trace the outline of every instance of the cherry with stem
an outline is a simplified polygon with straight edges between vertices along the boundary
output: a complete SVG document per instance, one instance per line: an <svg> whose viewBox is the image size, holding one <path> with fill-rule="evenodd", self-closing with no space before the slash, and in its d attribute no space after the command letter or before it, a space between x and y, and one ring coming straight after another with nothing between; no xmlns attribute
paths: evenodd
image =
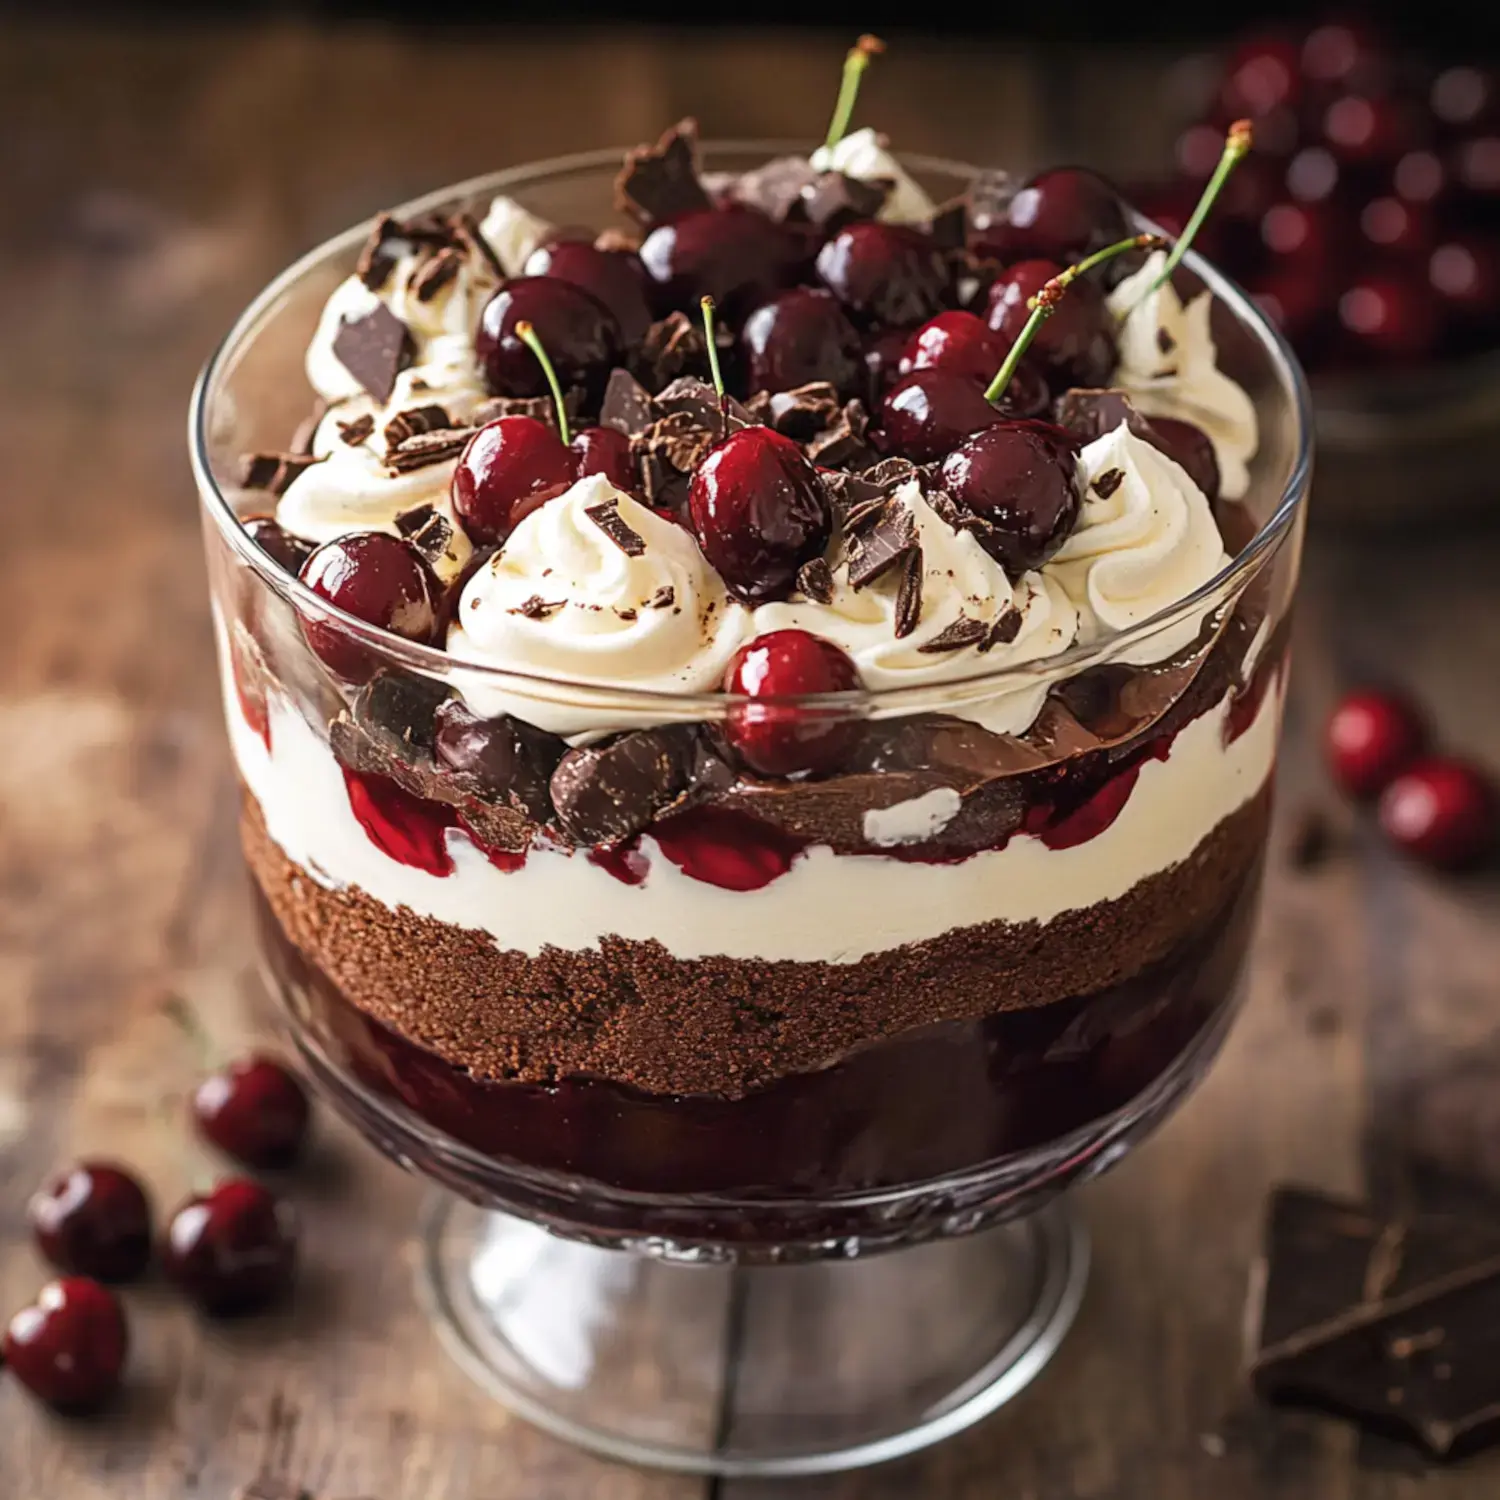
<svg viewBox="0 0 1500 1500"><path fill-rule="evenodd" d="M861 35L846 55L838 97L825 140L825 148L831 152L846 134L856 102L862 77L872 58L885 50L885 43L871 34Z"/></svg>
<svg viewBox="0 0 1500 1500"><path fill-rule="evenodd" d="M515 336L531 349L542 369L552 393L558 424L560 441L565 448L570 444L570 434L563 393L554 367L533 325L528 320L520 320L514 325Z"/></svg>

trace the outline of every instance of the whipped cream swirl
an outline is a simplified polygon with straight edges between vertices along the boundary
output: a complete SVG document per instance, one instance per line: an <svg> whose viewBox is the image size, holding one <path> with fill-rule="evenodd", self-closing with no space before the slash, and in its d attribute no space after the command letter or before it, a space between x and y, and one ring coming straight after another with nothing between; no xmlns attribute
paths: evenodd
<svg viewBox="0 0 1500 1500"><path fill-rule="evenodd" d="M507 276L522 276L525 264L531 253L552 235L555 226L526 209L512 198L501 195L493 199L487 214L480 224L480 232L500 262Z"/></svg>
<svg viewBox="0 0 1500 1500"><path fill-rule="evenodd" d="M892 185L878 218L891 222L916 223L929 221L936 210L932 200L889 151L887 139L869 127L843 136L831 150L824 145L813 152L809 162L816 171L838 171L848 177L867 182L886 181Z"/></svg>
<svg viewBox="0 0 1500 1500"><path fill-rule="evenodd" d="M454 658L580 683L666 693L717 691L731 656L749 633L750 613L730 597L688 531L656 515L598 475L591 474L522 520L499 553L466 584L447 645ZM476 713L510 712L550 732L573 736L662 722L672 715L627 706L577 705L486 682L458 670L454 679ZM638 555L628 555L588 512L610 504L645 545Z"/></svg>
<svg viewBox="0 0 1500 1500"><path fill-rule="evenodd" d="M1080 642L1089 643L1127 629L1184 599L1230 562L1205 495L1181 467L1123 424L1084 448L1080 461L1087 487L1078 526L1044 570L1064 588L1077 610ZM1202 624L1199 614L1120 653L1115 659L1136 665L1165 660L1195 641Z"/></svg>
<svg viewBox="0 0 1500 1500"><path fill-rule="evenodd" d="M1242 498L1249 488L1249 462L1258 447L1258 426L1254 405L1245 389L1219 369L1210 326L1212 294L1206 289L1185 306L1170 281L1158 288L1153 285L1165 266L1166 252L1156 251L1109 295L1108 305L1118 321L1120 361L1113 383L1129 391L1142 414L1174 417L1198 425L1212 441L1220 471L1222 495L1234 499Z"/></svg>
<svg viewBox="0 0 1500 1500"><path fill-rule="evenodd" d="M1014 583L969 533L956 531L934 512L914 479L899 488L892 498L911 512L923 567L921 610L915 626L905 637L896 637L899 567L858 591L850 585L847 559L834 566L834 596L828 605L807 601L766 604L754 611L755 635L794 626L834 641L855 661L865 686L871 690L942 683L1016 667L1061 653L1074 639L1078 617L1066 593L1044 574L1027 573ZM1031 725L1040 710L1048 685L1009 683L1003 692L981 691L951 710L997 733L1018 733ZM941 638L970 621L985 628L985 638L947 650ZM1000 635L1007 635L1014 615L1014 636L988 644L990 627L1006 624Z"/></svg>

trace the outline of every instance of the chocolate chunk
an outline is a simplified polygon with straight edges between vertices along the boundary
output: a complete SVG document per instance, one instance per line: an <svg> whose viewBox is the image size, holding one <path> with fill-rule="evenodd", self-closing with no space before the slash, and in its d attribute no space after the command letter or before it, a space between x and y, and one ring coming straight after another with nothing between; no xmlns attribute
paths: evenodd
<svg viewBox="0 0 1500 1500"><path fill-rule="evenodd" d="M1116 429L1124 422L1136 436L1147 437L1149 432L1145 418L1139 413L1127 392L1113 388L1072 388L1058 398L1054 410L1055 422L1070 432L1082 443L1088 443Z"/></svg>
<svg viewBox="0 0 1500 1500"><path fill-rule="evenodd" d="M720 400L712 385L702 380L690 377L674 379L655 398L657 407L661 412L669 414L684 412L693 415L702 426L718 429L723 425ZM748 410L731 396L727 404L730 431L755 424Z"/></svg>
<svg viewBox="0 0 1500 1500"><path fill-rule="evenodd" d="M543 422L556 430L557 422L555 403L550 396L540 397L491 397L479 404L470 419L477 428L507 416L526 416ZM564 395L564 408L571 426L577 425L583 407L584 391L576 386L567 389Z"/></svg>
<svg viewBox="0 0 1500 1500"><path fill-rule="evenodd" d="M408 473L457 457L473 434L474 427L460 428L443 428L414 434L387 452L386 464L396 473Z"/></svg>
<svg viewBox="0 0 1500 1500"><path fill-rule="evenodd" d="M509 612L521 615L527 619L540 620L548 618L566 605L567 600L545 600L539 595L532 595Z"/></svg>
<svg viewBox="0 0 1500 1500"><path fill-rule="evenodd" d="M385 284L399 259L399 251L391 242L398 239L399 222L390 213L381 213L377 218L369 236L362 248L354 273L369 291L378 292Z"/></svg>
<svg viewBox="0 0 1500 1500"><path fill-rule="evenodd" d="M990 629L984 622L961 614L958 619L947 626L937 635L918 648L919 654L941 654L976 645L986 640Z"/></svg>
<svg viewBox="0 0 1500 1500"><path fill-rule="evenodd" d="M707 377L711 371L706 339L701 322L675 310L662 319L650 325L633 357L635 369L646 386L656 391L683 376ZM721 352L727 347L727 330L715 329Z"/></svg>
<svg viewBox="0 0 1500 1500"><path fill-rule="evenodd" d="M617 499L611 499L596 506L585 507L584 513L626 556L635 557L643 555L647 548L642 537L632 529L620 514Z"/></svg>
<svg viewBox="0 0 1500 1500"><path fill-rule="evenodd" d="M388 448L395 448L414 435L452 427L451 418L444 407L434 404L428 404L405 409L395 414L384 426L383 435Z"/></svg>
<svg viewBox="0 0 1500 1500"><path fill-rule="evenodd" d="M870 421L863 405L859 400L851 400L843 405L824 429L805 443L808 460L820 467L830 469L849 468L857 471L866 467L875 456L865 441Z"/></svg>
<svg viewBox="0 0 1500 1500"><path fill-rule="evenodd" d="M480 719L459 699L451 699L437 712L435 750L437 763L469 778L487 796L502 803L536 824L553 816L548 781L565 748L562 741L508 716Z"/></svg>
<svg viewBox="0 0 1500 1500"><path fill-rule="evenodd" d="M648 603L648 607L655 608L669 608L675 606L675 590L672 585L663 585L657 589Z"/></svg>
<svg viewBox="0 0 1500 1500"><path fill-rule="evenodd" d="M1368 1430L1414 1442L1435 1459L1454 1458L1500 1439L1500 1362L1494 1355L1500 1336L1500 1226L1439 1217L1384 1221L1362 1205L1284 1187L1271 1200L1262 1261L1252 1279L1252 1385L1265 1399L1344 1415Z"/></svg>
<svg viewBox="0 0 1500 1500"><path fill-rule="evenodd" d="M810 560L799 569L796 584L797 590L813 602L824 605L831 604L836 590L831 569L826 559L820 556Z"/></svg>
<svg viewBox="0 0 1500 1500"><path fill-rule="evenodd" d="M620 366L611 371L605 390L600 415L600 424L629 436L644 432L655 419L656 409L651 395L629 371Z"/></svg>
<svg viewBox="0 0 1500 1500"><path fill-rule="evenodd" d="M419 302L429 302L442 290L456 279L464 259L464 251L449 245L423 260L409 281L409 289Z"/></svg>
<svg viewBox="0 0 1500 1500"><path fill-rule="evenodd" d="M688 784L690 732L671 727L627 733L607 743L568 750L552 774L550 787L552 800L564 830L579 844L591 845L627 839L645 828L684 792Z"/></svg>
<svg viewBox="0 0 1500 1500"><path fill-rule="evenodd" d="M693 414L686 412L673 412L662 417L643 433L631 440L632 453L648 455L663 461L679 474L686 475L691 473L719 440L719 429L704 426Z"/></svg>
<svg viewBox="0 0 1500 1500"><path fill-rule="evenodd" d="M850 222L872 219L877 216L894 186L894 181L887 179L863 180L850 177L841 172L829 171L820 174L802 193L803 214L811 223L830 235Z"/></svg>
<svg viewBox="0 0 1500 1500"><path fill-rule="evenodd" d="M916 548L915 519L907 506L891 498L882 498L851 512L846 521L849 584L857 591L875 582Z"/></svg>
<svg viewBox="0 0 1500 1500"><path fill-rule="evenodd" d="M712 203L698 175L698 129L696 120L687 117L665 132L654 147L636 147L627 154L623 168L615 182L615 206L648 224L660 223L691 212L712 208Z"/></svg>
<svg viewBox="0 0 1500 1500"><path fill-rule="evenodd" d="M455 239L474 258L484 262L495 279L501 281L505 279L504 268L493 248L483 235L478 219L472 213L458 213L453 216L450 222Z"/></svg>
<svg viewBox="0 0 1500 1500"><path fill-rule="evenodd" d="M756 208L777 222L800 222L807 218L804 192L817 182L819 175L804 156L790 155L771 159L761 166L743 174L733 183L732 194L735 200Z"/></svg>
<svg viewBox="0 0 1500 1500"><path fill-rule="evenodd" d="M335 420L341 441L348 446L358 446L366 442L374 432L375 420L373 414L367 413L348 421Z"/></svg>
<svg viewBox="0 0 1500 1500"><path fill-rule="evenodd" d="M928 231L935 245L940 249L947 251L963 250L967 237L968 195L963 194L936 207L928 226Z"/></svg>
<svg viewBox="0 0 1500 1500"><path fill-rule="evenodd" d="M1023 618L1020 610L1009 603L991 623L979 648L981 654L987 653L997 645L1013 643L1019 633Z"/></svg>
<svg viewBox="0 0 1500 1500"><path fill-rule="evenodd" d="M808 442L829 427L839 417L840 405L837 389L830 383L819 381L770 395L767 404L769 424L782 434L802 443Z"/></svg>
<svg viewBox="0 0 1500 1500"><path fill-rule="evenodd" d="M922 608L922 590L924 573L923 556L920 547L915 547L904 556L896 601L894 628L894 638L901 639L912 633L919 622Z"/></svg>
<svg viewBox="0 0 1500 1500"><path fill-rule="evenodd" d="M1106 499L1113 495L1125 478L1124 471L1118 468L1112 468L1102 472L1094 478L1092 487L1096 494Z"/></svg>
<svg viewBox="0 0 1500 1500"><path fill-rule="evenodd" d="M1176 347L1176 342L1166 327L1158 325L1156 336L1156 341L1159 351L1165 355L1173 352Z"/></svg>
<svg viewBox="0 0 1500 1500"><path fill-rule="evenodd" d="M239 483L242 488L267 491L279 498L297 477L316 462L323 461L307 454L258 452L243 455L240 462Z"/></svg>
<svg viewBox="0 0 1500 1500"><path fill-rule="evenodd" d="M411 362L413 351L411 335L406 325L382 303L358 319L344 319L332 342L332 352L367 393L383 406L390 398L397 375Z"/></svg>
<svg viewBox="0 0 1500 1500"><path fill-rule="evenodd" d="M451 550L456 528L444 515L429 507L429 514L412 530L404 533L409 541L423 557L434 570L441 561L454 558Z"/></svg>
<svg viewBox="0 0 1500 1500"><path fill-rule="evenodd" d="M351 715L360 728L394 752L409 760L415 751L431 751L436 731L435 714L450 694L446 685L402 671L390 670L381 672L359 690L351 706Z"/></svg>

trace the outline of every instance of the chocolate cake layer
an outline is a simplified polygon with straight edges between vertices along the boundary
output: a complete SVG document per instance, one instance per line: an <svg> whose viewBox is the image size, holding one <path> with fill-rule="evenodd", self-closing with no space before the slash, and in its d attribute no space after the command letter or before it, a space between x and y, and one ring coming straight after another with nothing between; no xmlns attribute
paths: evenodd
<svg viewBox="0 0 1500 1500"><path fill-rule="evenodd" d="M1214 929L1259 862L1269 810L1269 788L1209 832L1188 860L1139 882L1122 898L1062 914L1046 924L990 922L844 964L675 957L659 944L605 937L596 950L545 949L536 957L498 949L487 935L384 906L356 888L328 889L307 876L269 837L254 799L246 795L241 829L248 862L277 922L300 953L357 1009L476 1079L549 1084L577 1074L606 1079L652 1094L741 1097L784 1077L827 1068L856 1050L911 1029L1043 1007L1108 991L1151 969Z"/></svg>

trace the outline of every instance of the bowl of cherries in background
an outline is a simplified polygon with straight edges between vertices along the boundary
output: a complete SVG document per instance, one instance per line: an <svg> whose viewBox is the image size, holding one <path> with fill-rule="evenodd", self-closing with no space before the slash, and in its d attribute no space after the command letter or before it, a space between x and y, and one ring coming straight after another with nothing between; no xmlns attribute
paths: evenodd
<svg viewBox="0 0 1500 1500"><path fill-rule="evenodd" d="M1390 522L1485 505L1488 439L1500 422L1500 72L1472 60L1429 58L1357 20L1338 19L1296 30L1256 31L1213 58L1193 58L1179 73L1182 115L1172 120L1170 176L1135 182L1125 196L1170 233L1179 230L1219 160L1226 122L1246 116L1254 122L1254 143L1197 246L1250 292L1289 338L1311 378L1317 417L1320 510L1350 521Z"/></svg>

